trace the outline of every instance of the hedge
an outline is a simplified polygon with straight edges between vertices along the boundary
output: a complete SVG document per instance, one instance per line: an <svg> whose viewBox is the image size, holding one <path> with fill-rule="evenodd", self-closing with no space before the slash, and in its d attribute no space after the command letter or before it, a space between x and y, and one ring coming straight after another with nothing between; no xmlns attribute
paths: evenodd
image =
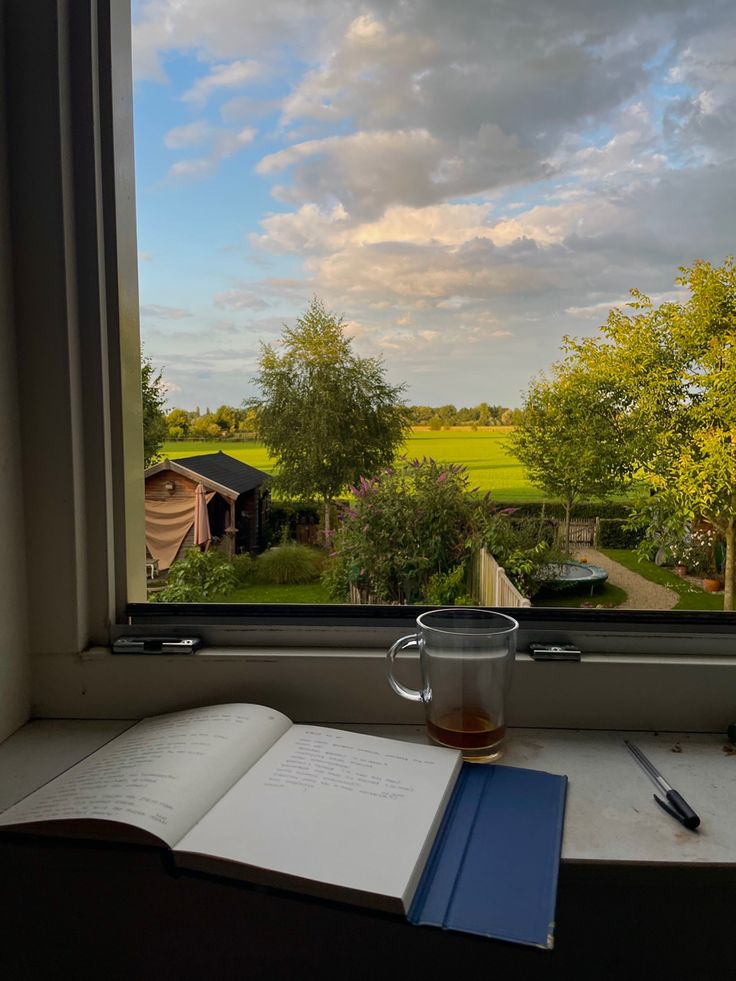
<svg viewBox="0 0 736 981"><path fill-rule="evenodd" d="M277 542L280 538L283 525L288 522L291 537L296 538L296 526L301 525L319 524L323 517L323 506L321 502L296 500L287 501L271 499L269 522L269 542ZM572 519L590 519L599 517L603 520L616 520L621 523L628 518L631 508L628 504L617 502L582 502L573 509ZM530 518L565 519L564 507L558 503L528 503L494 502L494 506L500 509L515 508L514 518ZM628 533L624 536L612 531L616 541L634 541L633 545L608 542L600 542L610 547L636 547L642 537L641 533L635 532ZM339 500L336 504L348 504L347 500Z"/></svg>
<svg viewBox="0 0 736 981"><path fill-rule="evenodd" d="M628 528L624 519L601 518L599 524L597 546L610 548L633 549L637 548L644 536L644 530L639 528Z"/></svg>
<svg viewBox="0 0 736 981"><path fill-rule="evenodd" d="M631 504L607 501L603 502L586 501L575 505L572 512L572 519L592 519L597 517L609 519L628 519L631 509ZM516 508L516 517L540 517L543 513L546 518L565 519L565 510L562 504L554 502L542 503L538 502L518 503L493 501L494 505L501 509L508 508Z"/></svg>

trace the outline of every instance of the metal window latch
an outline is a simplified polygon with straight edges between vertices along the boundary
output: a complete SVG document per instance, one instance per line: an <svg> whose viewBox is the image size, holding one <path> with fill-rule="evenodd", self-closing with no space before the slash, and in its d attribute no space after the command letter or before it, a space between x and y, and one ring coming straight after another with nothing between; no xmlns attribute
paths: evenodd
<svg viewBox="0 0 736 981"><path fill-rule="evenodd" d="M153 654L193 654L203 645L199 637L184 637L180 638L139 636L122 636L114 641L112 649L114 654L148 655Z"/></svg>
<svg viewBox="0 0 736 981"><path fill-rule="evenodd" d="M575 645L565 644L533 643L529 643L529 650L530 656L537 661L580 661L581 657L581 652Z"/></svg>

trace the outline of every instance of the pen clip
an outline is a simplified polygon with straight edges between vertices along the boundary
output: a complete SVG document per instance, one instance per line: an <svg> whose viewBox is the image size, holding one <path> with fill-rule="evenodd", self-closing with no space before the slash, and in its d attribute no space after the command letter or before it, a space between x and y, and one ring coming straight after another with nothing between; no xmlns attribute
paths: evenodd
<svg viewBox="0 0 736 981"><path fill-rule="evenodd" d="M699 817L676 791L668 791L667 796L668 804L655 794L653 796L658 805L687 828L694 831L700 823Z"/></svg>

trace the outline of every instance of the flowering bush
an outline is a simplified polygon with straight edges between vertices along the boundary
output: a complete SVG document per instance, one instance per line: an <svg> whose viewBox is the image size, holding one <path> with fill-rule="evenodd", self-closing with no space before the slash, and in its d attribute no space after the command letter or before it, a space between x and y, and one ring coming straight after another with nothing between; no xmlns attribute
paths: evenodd
<svg viewBox="0 0 736 981"><path fill-rule="evenodd" d="M406 460L370 479L362 477L358 486L351 487L352 500L343 508L332 542L334 563L324 576L324 581L334 599L342 600L351 584L387 603L416 603L426 600L429 581L433 576L445 574L465 562L470 553L475 522L480 512L491 508L488 496L475 496L469 491L466 467L442 464L431 459Z"/></svg>
<svg viewBox="0 0 736 981"><path fill-rule="evenodd" d="M713 528L704 527L691 532L686 540L679 544L673 551L677 562L686 566L691 572L705 576L715 577L718 573L715 551L717 535Z"/></svg>

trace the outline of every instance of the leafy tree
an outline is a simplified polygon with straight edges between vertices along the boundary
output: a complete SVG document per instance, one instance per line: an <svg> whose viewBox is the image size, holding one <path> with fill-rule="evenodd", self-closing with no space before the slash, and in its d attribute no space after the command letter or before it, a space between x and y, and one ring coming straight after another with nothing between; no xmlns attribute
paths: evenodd
<svg viewBox="0 0 736 981"><path fill-rule="evenodd" d="M350 339L344 336L344 321L327 311L316 297L293 329L285 325L279 350L269 345L262 345L258 376L254 379L262 395L245 403L256 408L256 433L276 459L279 484L284 493L302 497L317 496L324 502L326 534L330 533L330 506L335 497L363 474L374 474L392 462L409 426L408 412L401 396L405 387L388 384L382 360L358 357L352 350Z"/></svg>
<svg viewBox="0 0 736 981"><path fill-rule="evenodd" d="M212 412L208 412L203 415L196 416L190 423L190 435L195 438L208 440L222 437L222 431L213 418Z"/></svg>
<svg viewBox="0 0 736 981"><path fill-rule="evenodd" d="M162 372L155 372L151 359L141 355L141 378L143 417L144 455L144 467L148 467L160 459L160 451L167 434L166 420L163 409L166 400L162 390Z"/></svg>
<svg viewBox="0 0 736 981"><path fill-rule="evenodd" d="M700 259L690 267L681 267L677 284L689 288L690 297L683 302L668 302L655 306L647 296L633 289L630 311L612 310L602 330L603 337L584 340L569 346L577 362L618 402L618 415L629 420L628 446L632 467L650 484L658 512L674 523L705 519L722 535L726 545L724 568L724 610L733 610L736 548L736 267L731 256L718 268Z"/></svg>
<svg viewBox="0 0 736 981"><path fill-rule="evenodd" d="M189 414L185 410L178 408L174 408L167 414L165 418L167 430L167 435L169 439L183 439L188 435L190 422Z"/></svg>
<svg viewBox="0 0 736 981"><path fill-rule="evenodd" d="M549 494L562 500L565 511L565 546L569 551L571 515L576 502L585 497L604 498L623 487L629 472L629 460L625 444L620 439L604 388L592 374L581 369L572 360L553 365L551 377L541 377L531 382L525 396L523 411L510 440L514 453L525 467L530 480Z"/></svg>

